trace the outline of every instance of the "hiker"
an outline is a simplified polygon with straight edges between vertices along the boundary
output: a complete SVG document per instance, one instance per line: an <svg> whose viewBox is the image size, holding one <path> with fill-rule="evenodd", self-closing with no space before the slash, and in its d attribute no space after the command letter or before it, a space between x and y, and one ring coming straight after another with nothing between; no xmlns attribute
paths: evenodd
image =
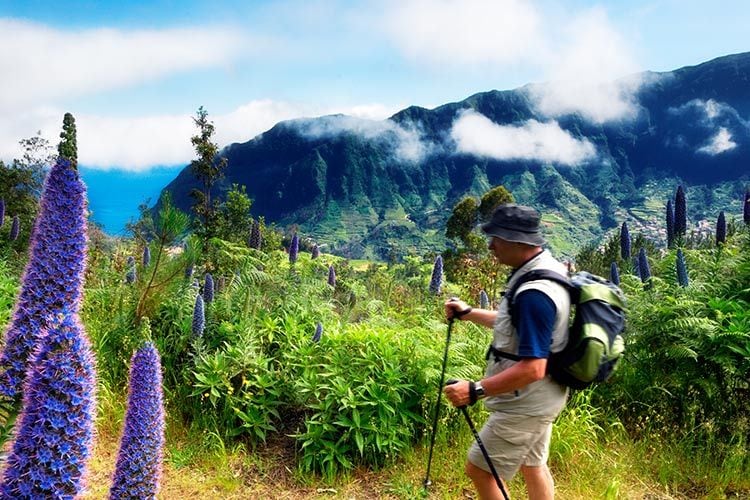
<svg viewBox="0 0 750 500"><path fill-rule="evenodd" d="M445 303L446 316L493 328L493 339L487 354L487 366L484 379L477 381L461 381L444 387L444 394L454 406L460 407L483 399L490 416L479 434L500 477L506 485L520 468L531 500L554 498L554 483L547 465L552 423L565 405L568 390L545 374L549 353L561 351L566 344L570 309L570 295L564 287L549 280L536 280L523 283L516 292L513 302L513 322L505 297L496 310L472 308L462 301L454 299ZM489 239L489 249L500 263L511 266L513 270L508 280L507 289L526 272L537 269L548 269L567 276L567 268L542 247L545 243L540 231L540 214L532 208L513 204L503 204L494 209L491 220L480 227ZM502 498L500 490L479 447L474 443L469 450L465 469L482 499Z"/></svg>

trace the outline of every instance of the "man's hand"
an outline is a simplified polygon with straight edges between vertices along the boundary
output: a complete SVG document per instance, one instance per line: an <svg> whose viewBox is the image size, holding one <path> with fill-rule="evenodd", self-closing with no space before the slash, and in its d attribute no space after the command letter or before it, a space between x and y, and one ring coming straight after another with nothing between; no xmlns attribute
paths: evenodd
<svg viewBox="0 0 750 500"><path fill-rule="evenodd" d="M446 318L449 320L454 318L459 319L466 314L467 314L473 310L469 305L462 301L455 298L452 298L444 303L445 308Z"/></svg>
<svg viewBox="0 0 750 500"><path fill-rule="evenodd" d="M470 398L469 389L470 381L461 380L454 383L450 383L444 387L443 392L454 407L468 406L470 403Z"/></svg>

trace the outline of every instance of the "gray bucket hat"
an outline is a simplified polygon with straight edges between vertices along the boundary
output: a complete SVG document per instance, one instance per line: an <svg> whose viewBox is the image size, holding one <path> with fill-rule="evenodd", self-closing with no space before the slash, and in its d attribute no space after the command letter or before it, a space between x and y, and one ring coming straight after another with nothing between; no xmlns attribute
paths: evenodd
<svg viewBox="0 0 750 500"><path fill-rule="evenodd" d="M503 204L496 207L489 222L482 224L481 229L486 235L496 237L507 241L521 243L533 246L543 246L546 242L541 233L540 226L540 214L534 209L530 207L514 204Z"/></svg>

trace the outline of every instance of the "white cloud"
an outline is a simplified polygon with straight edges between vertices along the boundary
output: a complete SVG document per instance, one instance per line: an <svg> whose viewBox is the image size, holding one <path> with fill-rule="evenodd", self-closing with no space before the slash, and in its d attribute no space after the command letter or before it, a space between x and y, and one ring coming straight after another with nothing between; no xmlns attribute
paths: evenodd
<svg viewBox="0 0 750 500"><path fill-rule="evenodd" d="M395 44L409 57L415 60L451 66L466 64L513 63L530 56L538 49L534 41L542 38L539 15L532 3L521 0L505 0L501 2L494 0L400 0L389 4L382 20L384 30Z"/></svg>
<svg viewBox="0 0 750 500"><path fill-rule="evenodd" d="M605 11L599 7L579 14L563 29L557 49L548 53L544 57L549 84L529 86L528 90L536 105L538 111L547 116L558 116L577 112L594 123L601 123L613 120L634 118L638 113L638 105L635 94L644 82L638 75L624 76L635 73L638 69L628 43L610 23Z"/></svg>
<svg viewBox="0 0 750 500"><path fill-rule="evenodd" d="M0 18L0 70L5 77L0 80L0 111L16 110L28 105L62 97L68 97L126 86L197 68L209 68L225 64L241 53L253 50L262 43L225 28L180 28L160 30L138 30L94 29L82 31L63 31L28 22Z"/></svg>
<svg viewBox="0 0 750 500"><path fill-rule="evenodd" d="M737 147L737 144L732 139L732 137L728 129L721 127L715 136L710 139L708 143L697 150L697 152L710 155L717 155L724 152L729 151Z"/></svg>
<svg viewBox="0 0 750 500"><path fill-rule="evenodd" d="M391 145L398 160L410 162L418 162L434 149L434 145L423 141L416 125L405 127L390 120L374 120L342 115L334 115L321 117L313 120L302 120L291 122L289 126L294 126L302 135L311 139L329 138L338 136L342 134L354 134L369 140L381 140Z"/></svg>
<svg viewBox="0 0 750 500"><path fill-rule="evenodd" d="M146 171L155 166L187 164L196 156L189 138L196 133L191 114L141 116L124 118L95 115L76 114L79 162L88 167L107 170L115 168L134 171ZM394 113L397 109L378 104L363 105L351 107L334 107L322 108L272 100L256 100L245 104L225 115L209 115L216 128L215 142L223 147L234 142L244 142L269 129L278 122L301 117L332 113L342 113L372 119L382 119ZM0 159L7 161L21 156L22 152L18 143L20 139L33 136L38 129L53 146L57 144L64 110L51 107L41 107L29 112L12 114L8 120L0 121ZM404 149L403 156L416 155L418 143L414 142L409 132L401 131L398 136L402 139L399 143ZM415 152L409 152L410 146Z"/></svg>
<svg viewBox="0 0 750 500"><path fill-rule="evenodd" d="M385 31L392 41L406 56L423 63L430 63L442 71L447 67L457 71L470 70L500 74L520 67L531 68L551 84L529 86L528 90L538 112L549 117L578 113L596 123L635 117L638 109L635 93L644 82L634 77L622 78L640 70L630 44L611 23L605 10L600 7L574 12L540 8L541 2L515 0L400 0L384 17Z"/></svg>
<svg viewBox="0 0 750 500"><path fill-rule="evenodd" d="M530 120L519 126L513 125L498 125L479 113L472 111L465 111L458 116L451 129L451 136L456 144L457 151L500 160L524 160L557 163L567 165L575 165L595 157L596 149L592 143L587 140L578 140L562 129L556 121L543 123L535 120Z"/></svg>

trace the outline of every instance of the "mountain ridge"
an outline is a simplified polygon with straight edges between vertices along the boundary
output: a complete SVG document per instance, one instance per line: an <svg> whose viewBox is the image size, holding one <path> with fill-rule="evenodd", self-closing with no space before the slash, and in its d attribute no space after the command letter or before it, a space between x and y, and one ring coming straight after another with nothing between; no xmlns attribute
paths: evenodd
<svg viewBox="0 0 750 500"><path fill-rule="evenodd" d="M447 245L441 231L453 205L465 195L477 196L490 187L504 183L520 202L534 204L549 216L550 241L563 251L596 237L648 201L642 191L645 183L662 180L673 188L678 182L697 187L731 183L735 192L747 181L750 150L750 52L724 56L668 72L645 72L619 80L621 86L636 77L641 83L629 96L635 114L625 119L597 121L581 112L542 113L534 92L545 92L553 84L529 84L514 90L490 90L430 109L412 105L381 121L361 120L341 114L284 121L246 142L228 145L221 152L229 161L225 178L216 186L219 197L234 183L246 185L249 196L254 199L253 214L281 224L298 224L304 233L327 245L330 251L354 257L384 258L394 253L439 251ZM463 150L455 125L466 116L496 132L516 135L539 129L556 134L575 147L587 151L586 144L594 148L595 156L576 164L515 156L499 157ZM179 209L189 209L189 191L198 185L187 166L167 187ZM692 207L694 217L707 215Z"/></svg>

